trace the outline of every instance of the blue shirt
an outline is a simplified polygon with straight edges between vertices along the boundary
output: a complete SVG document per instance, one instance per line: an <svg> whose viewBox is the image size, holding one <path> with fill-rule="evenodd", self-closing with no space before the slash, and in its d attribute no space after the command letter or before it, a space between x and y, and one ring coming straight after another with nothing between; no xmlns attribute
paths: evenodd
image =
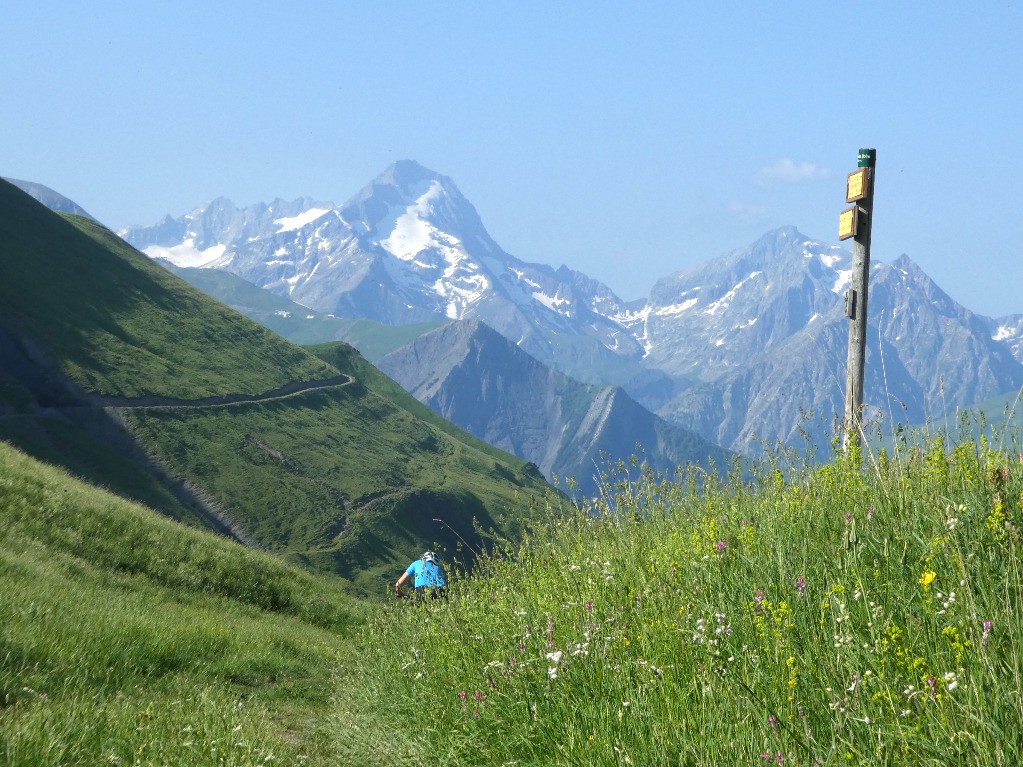
<svg viewBox="0 0 1023 767"><path fill-rule="evenodd" d="M429 587L436 588L446 588L446 577L441 567L435 562L428 562L420 559L415 561L407 568L406 573L414 578L413 584L415 588Z"/></svg>

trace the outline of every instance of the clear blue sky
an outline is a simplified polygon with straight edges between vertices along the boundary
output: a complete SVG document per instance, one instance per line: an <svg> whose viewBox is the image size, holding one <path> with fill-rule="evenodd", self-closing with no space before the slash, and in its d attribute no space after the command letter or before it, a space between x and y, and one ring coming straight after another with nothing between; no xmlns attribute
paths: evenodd
<svg viewBox="0 0 1023 767"><path fill-rule="evenodd" d="M304 195L342 203L396 159L411 158L451 178L478 209L489 231L505 250L524 260L571 266L603 281L625 299L644 296L657 278L744 246L774 227L792 224L812 238L835 243L846 180L861 145L878 148L873 257L888 262L907 252L951 295L975 311L993 316L1023 311L1020 237L1023 172L1023 2L714 2L376 2L35 2L8 3L0 28L0 175L36 181L67 195L112 228L177 216L218 195L242 205Z"/></svg>

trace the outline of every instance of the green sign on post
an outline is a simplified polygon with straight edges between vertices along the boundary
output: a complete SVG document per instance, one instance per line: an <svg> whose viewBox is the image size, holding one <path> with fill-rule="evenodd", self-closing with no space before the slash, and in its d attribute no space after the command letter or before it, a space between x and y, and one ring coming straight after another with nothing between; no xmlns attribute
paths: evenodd
<svg viewBox="0 0 1023 767"><path fill-rule="evenodd" d="M860 148L858 155L858 167L863 168L873 168L875 165L876 153L876 149L870 148Z"/></svg>

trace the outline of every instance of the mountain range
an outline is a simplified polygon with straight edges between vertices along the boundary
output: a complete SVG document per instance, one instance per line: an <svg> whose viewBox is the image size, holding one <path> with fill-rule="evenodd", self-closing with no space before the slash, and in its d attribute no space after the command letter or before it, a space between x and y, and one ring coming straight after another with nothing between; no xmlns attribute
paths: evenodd
<svg viewBox="0 0 1023 767"><path fill-rule="evenodd" d="M731 450L754 454L777 442L803 448L829 443L835 414L843 411L848 322L844 313L844 293L849 281L852 254L842 248L810 239L791 226L771 231L747 247L657 281L646 300L622 301L610 288L578 271L523 261L503 251L487 233L475 209L448 178L407 160L393 165L343 205L303 199L240 208L222 198L151 227L129 227L119 234L149 255L182 266L224 270L309 309L311 319L359 318L393 326L477 319L538 361L584 384L618 386L645 410ZM906 255L890 264L872 263L866 390L867 414L901 422L919 422L1023 386L1023 321L1019 315L997 319L975 314L950 298ZM400 374L391 368L411 391L427 391L431 372ZM477 387L462 396L480 396Z"/></svg>
<svg viewBox="0 0 1023 767"><path fill-rule="evenodd" d="M491 534L511 537L528 522L531 508L544 504L551 489L535 466L478 440L430 411L371 365L351 346L339 342L308 348L297 346L198 290L144 256L100 224L80 215L54 213L8 182L0 183L0 437L23 451L188 524L213 530L307 567L341 574L362 594L377 594L426 547L438 547L467 564Z"/></svg>

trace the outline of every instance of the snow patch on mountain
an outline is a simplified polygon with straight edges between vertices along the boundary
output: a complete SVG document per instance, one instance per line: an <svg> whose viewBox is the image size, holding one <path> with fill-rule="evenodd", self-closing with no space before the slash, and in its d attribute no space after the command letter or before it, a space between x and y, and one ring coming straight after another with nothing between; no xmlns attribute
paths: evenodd
<svg viewBox="0 0 1023 767"><path fill-rule="evenodd" d="M731 302L735 297L741 288L749 281L756 278L761 273L758 271L754 271L746 278L742 280L734 286L718 300L710 304L706 310L704 310L704 314L711 315L717 314L720 310L727 309Z"/></svg>
<svg viewBox="0 0 1023 767"><path fill-rule="evenodd" d="M1016 333L1016 329L1004 325L1000 325L992 336L992 340L997 341L1004 341L1015 337Z"/></svg>
<svg viewBox="0 0 1023 767"><path fill-rule="evenodd" d="M532 292L532 297L552 311L556 312L570 318L572 317L571 306L572 302L568 299L548 295L540 291Z"/></svg>
<svg viewBox="0 0 1023 767"><path fill-rule="evenodd" d="M151 258L162 258L179 267L207 267L222 258L227 250L227 244L218 244L202 250L196 247L194 238L189 238L177 245L166 247L154 245L145 248L143 252Z"/></svg>
<svg viewBox="0 0 1023 767"><path fill-rule="evenodd" d="M293 216L276 219L273 222L279 226L277 234L300 229L320 218L331 210L326 208L312 208L297 215ZM251 242L259 238L254 237L249 239Z"/></svg>
<svg viewBox="0 0 1023 767"><path fill-rule="evenodd" d="M832 288L832 292L842 296L847 287L851 286L852 269L849 270L841 270L837 272L837 278Z"/></svg>
<svg viewBox="0 0 1023 767"><path fill-rule="evenodd" d="M699 298L690 298L679 304L674 304L657 308L654 312L657 316L671 316L683 314L698 303Z"/></svg>

